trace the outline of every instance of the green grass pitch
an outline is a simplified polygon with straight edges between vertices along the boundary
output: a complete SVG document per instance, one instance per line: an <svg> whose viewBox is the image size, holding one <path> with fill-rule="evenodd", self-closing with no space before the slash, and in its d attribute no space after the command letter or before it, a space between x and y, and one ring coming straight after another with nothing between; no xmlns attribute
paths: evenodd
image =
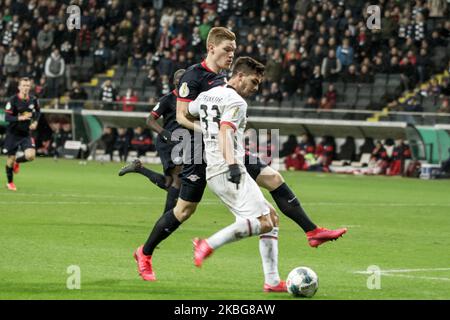
<svg viewBox="0 0 450 320"><path fill-rule="evenodd" d="M138 276L132 254L135 248L145 241L151 228L162 212L166 194L148 182L146 178L135 174L120 177L116 174L122 165L116 163L79 165L77 161L38 159L32 163L22 165L21 172L14 178L19 192L9 192L3 187L0 191L0 299L295 299L286 294L266 294L262 292L263 276L256 237L221 247L199 270L193 266L191 239L196 236L205 237L233 222L233 216L209 190L194 216L155 251L154 264L158 281L153 283L144 282ZM284 278L295 266L307 266L316 271L320 280L319 290L313 299L450 299L450 181L427 181L392 177L365 177L312 173L284 172L283 176L301 200L310 217L319 225L334 228L346 226L350 229L344 237L335 242L326 243L317 249L310 248L301 229L280 213L279 258L279 272ZM361 273L372 265L378 265L383 271L379 289L368 290L367 284L369 275ZM65 286L68 278L67 268L72 265L79 266L81 271L81 290L70 290ZM1 181L5 185L4 173Z"/></svg>

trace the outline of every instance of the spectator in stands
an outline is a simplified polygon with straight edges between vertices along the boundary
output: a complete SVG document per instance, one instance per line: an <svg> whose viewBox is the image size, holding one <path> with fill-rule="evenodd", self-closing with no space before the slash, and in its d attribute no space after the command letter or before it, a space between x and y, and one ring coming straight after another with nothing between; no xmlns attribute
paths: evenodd
<svg viewBox="0 0 450 320"><path fill-rule="evenodd" d="M431 60L429 57L427 49L421 47L419 56L417 58L416 70L419 83L423 83L425 81L429 79L431 68Z"/></svg>
<svg viewBox="0 0 450 320"><path fill-rule="evenodd" d="M348 38L344 38L344 39L341 46L338 46L336 54L336 56L339 60L341 64L343 69L346 70L352 63L353 65L354 52L353 48L350 45L350 41Z"/></svg>
<svg viewBox="0 0 450 320"><path fill-rule="evenodd" d="M51 144L49 150L49 154L52 155L57 158L61 153L62 155L62 147L63 147L61 123L59 122L52 122L49 124L53 133L52 134Z"/></svg>
<svg viewBox="0 0 450 320"><path fill-rule="evenodd" d="M315 99L315 100L319 100L322 96L322 86L323 78L321 74L321 69L319 65L314 66L313 76L309 79L308 85L309 83L309 96Z"/></svg>
<svg viewBox="0 0 450 320"><path fill-rule="evenodd" d="M102 109L113 110L117 109L117 107L114 103L117 99L117 93L116 89L113 85L111 80L107 79L101 87L99 94L99 98L98 99L103 102L100 106Z"/></svg>
<svg viewBox="0 0 450 320"><path fill-rule="evenodd" d="M59 97L61 93L65 87L65 73L66 69L65 62L61 55L58 48L55 48L52 53L47 59L45 63L45 75L47 79L48 86L49 92L49 97L52 98Z"/></svg>
<svg viewBox="0 0 450 320"><path fill-rule="evenodd" d="M271 55L269 57L265 67L266 67L265 72L265 77L268 82L278 82L281 80L282 72L283 74L282 60L279 49L275 49Z"/></svg>
<svg viewBox="0 0 450 320"><path fill-rule="evenodd" d="M334 82L337 80L338 76L342 69L342 66L340 60L336 58L335 51L332 49L330 49L327 57L323 59L321 69L321 73L324 79L324 80Z"/></svg>
<svg viewBox="0 0 450 320"><path fill-rule="evenodd" d="M283 97L277 82L272 82L270 88L270 92L268 98L268 102L271 103L275 104L279 106L281 103L283 99Z"/></svg>
<svg viewBox="0 0 450 320"><path fill-rule="evenodd" d="M329 166L335 157L336 148L334 138L330 136L324 136L320 142L317 146L315 152L315 157L317 162L316 167L316 171L322 171L329 172Z"/></svg>
<svg viewBox="0 0 450 320"><path fill-rule="evenodd" d="M105 44L101 40L98 45L98 46L94 52L94 72L97 73L103 73L106 69L110 62L110 58L111 58L109 49L105 47Z"/></svg>
<svg viewBox="0 0 450 320"><path fill-rule="evenodd" d="M88 56L90 50L91 42L91 32L88 28L88 24L83 24L81 25L81 29L77 34L78 38L77 41L77 45L75 49L79 54L82 58Z"/></svg>
<svg viewBox="0 0 450 320"><path fill-rule="evenodd" d="M10 77L14 77L18 75L20 66L20 55L19 55L14 47L10 47L8 54L5 55L3 60L4 70L5 75Z"/></svg>
<svg viewBox="0 0 450 320"><path fill-rule="evenodd" d="M374 77L372 73L370 71L368 66L367 65L363 65L362 64L360 73L358 77L358 83L373 83L374 81Z"/></svg>
<svg viewBox="0 0 450 320"><path fill-rule="evenodd" d="M131 145L132 149L136 151L138 157L144 156L148 151L152 151L152 140L148 132L143 130L143 128L139 126L139 127L135 128L133 137L131 141Z"/></svg>
<svg viewBox="0 0 450 320"><path fill-rule="evenodd" d="M49 23L46 23L43 28L44 29L40 30L37 36L37 44L42 54L46 55L50 53L50 50L54 40L54 33Z"/></svg>
<svg viewBox="0 0 450 320"><path fill-rule="evenodd" d="M385 174L387 167L388 169L389 163L389 159L386 150L381 142L382 141L377 141L374 149L371 154L371 158L368 165L369 170L368 173L377 175L380 174Z"/></svg>
<svg viewBox="0 0 450 320"><path fill-rule="evenodd" d="M450 111L449 98L446 98L442 100L442 103L438 110L439 113L450 113Z"/></svg>
<svg viewBox="0 0 450 320"><path fill-rule="evenodd" d="M310 96L310 98L309 96L304 107L306 109L317 109L319 105L318 106L318 102L314 97Z"/></svg>
<svg viewBox="0 0 450 320"><path fill-rule="evenodd" d="M339 160L344 161L349 164L351 163L351 162L356 160L356 147L354 137L350 136L347 136L344 143L340 146L340 151L338 155Z"/></svg>
<svg viewBox="0 0 450 320"><path fill-rule="evenodd" d="M299 85L301 81L299 72L297 72L297 68L295 64L291 64L287 73L282 76L281 82L282 86L283 98L290 100L294 95L299 93Z"/></svg>
<svg viewBox="0 0 450 320"><path fill-rule="evenodd" d="M121 65L123 65L127 63L131 51L130 46L128 42L126 37L122 36L123 37L119 37L119 42L117 46L116 51L117 62Z"/></svg>
<svg viewBox="0 0 450 320"><path fill-rule="evenodd" d="M313 158L315 161L314 155L316 146L315 145L315 141L314 137L310 134L305 133L301 137L300 143L294 151L294 153L286 158L285 161L286 168L289 170L307 170Z"/></svg>
<svg viewBox="0 0 450 320"><path fill-rule="evenodd" d="M363 154L367 153L371 154L374 149L375 149L375 145L373 141L373 138L369 137L367 137L364 139L364 143L360 146L359 152L357 157L360 158Z"/></svg>
<svg viewBox="0 0 450 320"><path fill-rule="evenodd" d="M287 141L284 143L283 144L279 154L280 159L281 158L283 158L287 156L292 154L295 150L298 145L297 137L296 136L291 134L290 136L289 134Z"/></svg>
<svg viewBox="0 0 450 320"><path fill-rule="evenodd" d="M337 92L333 83L330 83L328 86L327 92L325 94L326 99L329 104L330 109L334 109L336 107L337 97Z"/></svg>
<svg viewBox="0 0 450 320"><path fill-rule="evenodd" d="M36 84L34 89L36 96L42 99L48 98L49 96L48 92L48 88L45 76L43 76L39 79L39 83Z"/></svg>
<svg viewBox="0 0 450 320"><path fill-rule="evenodd" d="M346 73L345 73L343 78L344 82L351 83L353 83L358 82L359 78L357 72L356 66L353 64L351 65L350 65Z"/></svg>
<svg viewBox="0 0 450 320"><path fill-rule="evenodd" d="M172 75L174 66L173 63L173 62L170 58L170 51L168 50L164 50L164 54L162 58L160 60L157 67L159 75L161 76L165 75L169 77Z"/></svg>
<svg viewBox="0 0 450 320"><path fill-rule="evenodd" d="M82 109L84 105L83 100L87 100L88 96L84 88L80 87L79 83L75 80L72 84L72 88L69 95L70 99L69 106L72 109Z"/></svg>
<svg viewBox="0 0 450 320"><path fill-rule="evenodd" d="M148 74L144 82L144 85L146 88L151 87L156 87L160 84L160 80L156 70L154 68L150 68L148 72Z"/></svg>
<svg viewBox="0 0 450 320"><path fill-rule="evenodd" d="M121 162L126 162L127 160L130 144L130 137L128 133L127 134L127 129L123 128L118 128L118 133L115 139L114 145L113 149L118 151L119 153L119 157Z"/></svg>
<svg viewBox="0 0 450 320"><path fill-rule="evenodd" d="M176 37L176 38L170 41L170 45L175 48L178 51L184 52L186 48L187 44L187 42L184 37L183 34L184 33L178 33Z"/></svg>
<svg viewBox="0 0 450 320"><path fill-rule="evenodd" d="M113 161L113 155L115 140L115 136L111 127L105 127L103 131L103 133L100 139L99 147L104 150L105 150L105 154L110 156L110 161Z"/></svg>
<svg viewBox="0 0 450 320"><path fill-rule="evenodd" d="M135 103L139 101L138 100L137 93L130 88L128 88L126 92L125 96L121 97L119 101L123 103L122 106L122 111L127 112L131 112L136 110L136 106Z"/></svg>

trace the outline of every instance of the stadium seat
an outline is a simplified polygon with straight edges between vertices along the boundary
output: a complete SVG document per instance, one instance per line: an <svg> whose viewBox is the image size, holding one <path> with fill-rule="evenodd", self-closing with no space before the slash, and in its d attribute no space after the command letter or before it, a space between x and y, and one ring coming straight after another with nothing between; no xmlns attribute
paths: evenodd
<svg viewBox="0 0 450 320"><path fill-rule="evenodd" d="M352 107L356 104L358 89L357 84L350 83L347 85L347 89L345 92L345 102L346 102L348 107Z"/></svg>
<svg viewBox="0 0 450 320"><path fill-rule="evenodd" d="M362 97L363 98L358 98L357 103L356 101L355 109L360 110L367 110L370 105L371 101L370 98Z"/></svg>

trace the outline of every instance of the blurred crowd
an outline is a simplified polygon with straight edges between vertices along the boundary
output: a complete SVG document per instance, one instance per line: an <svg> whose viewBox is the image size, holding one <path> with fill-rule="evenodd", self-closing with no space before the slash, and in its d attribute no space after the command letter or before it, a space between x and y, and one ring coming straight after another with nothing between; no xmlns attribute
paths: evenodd
<svg viewBox="0 0 450 320"><path fill-rule="evenodd" d="M94 144L90 144L86 154L94 152L96 149L103 150L105 154L109 156L109 160L113 161L113 156L116 150L120 160L126 162L130 151L135 151L138 158L139 157L145 156L147 152L155 151L154 138L152 132L144 127L128 128L117 128L105 127L101 136ZM49 119L47 126L38 132L35 132L35 139L37 147L37 154L41 156L47 156L57 158L64 157L65 145L67 141L72 141L74 136L73 128L69 118L63 117L53 117Z"/></svg>
<svg viewBox="0 0 450 320"><path fill-rule="evenodd" d="M285 166L287 170L300 170L311 171L330 172L330 166L334 165L343 166L354 166L358 168L367 168L363 171L368 174L401 175L405 174L405 161L411 159L412 154L409 145L400 139L397 140L389 139L374 142L373 138L365 138L364 143L357 149L354 137L348 136L340 147L338 152L334 137L330 136L323 136L316 145L315 138L309 134L303 134L298 144L295 136L290 136L280 152L280 157L284 157Z"/></svg>
<svg viewBox="0 0 450 320"><path fill-rule="evenodd" d="M337 93L328 87L322 88L323 82L342 81L364 83L373 83L375 73L397 73L402 75L404 89L410 89L446 66L448 56L442 61L433 60L432 56L437 48L445 48L449 45L450 25L447 0L425 0L407 1L385 0L375 1L381 8L381 30L369 30L366 26L368 4L355 0L340 1L336 0L216 0L177 1L159 0L86 0L82 1L26 0L0 0L0 97L15 94L18 77L26 75L34 79L36 93L43 98L59 97L63 94L83 100L88 97L72 82L70 71L77 58L93 57L93 70L98 74L114 64L134 66L148 73L147 85L156 87L158 96L171 91L171 77L174 71L199 62L205 52L205 41L209 30L214 26L226 26L237 34L237 55L251 55L266 64L266 79L260 93L255 99L262 104L278 103L301 95L307 99L310 107L334 108ZM119 88L106 84L93 99L108 102L121 101L125 111L132 110L135 102L143 99L131 90L124 97L117 94ZM68 31L66 25L68 3L81 6L81 30Z"/></svg>

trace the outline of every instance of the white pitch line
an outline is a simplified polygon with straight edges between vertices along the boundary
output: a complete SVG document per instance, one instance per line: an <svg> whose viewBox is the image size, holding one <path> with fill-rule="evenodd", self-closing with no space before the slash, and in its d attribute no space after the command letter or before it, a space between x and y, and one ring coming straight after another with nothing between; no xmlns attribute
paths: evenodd
<svg viewBox="0 0 450 320"><path fill-rule="evenodd" d="M0 201L0 205L6 204L7 205L65 205L150 205L155 203L152 201L137 201L129 202L123 201L125 202L109 202L87 201L78 201L74 202L68 201ZM207 201L203 202L202 200L202 205L215 205L220 202L211 202ZM161 198L157 200L162 200Z"/></svg>
<svg viewBox="0 0 450 320"><path fill-rule="evenodd" d="M450 268L423 268L419 269L398 269L384 270L380 270L380 273L401 273L418 272L437 271L450 271ZM375 272L365 271L356 271L352 273L359 274L372 274Z"/></svg>
<svg viewBox="0 0 450 320"><path fill-rule="evenodd" d="M450 281L450 278L435 277L417 276L407 275L397 274L385 273L381 273L381 275L386 276L395 277L399 277L417 279L429 280L444 281Z"/></svg>
<svg viewBox="0 0 450 320"><path fill-rule="evenodd" d="M378 203L380 202L374 203L366 202L362 203L354 202L303 202L304 205L313 206L349 206L356 207L360 206L365 207L369 206L370 207L450 207L450 203ZM49 194L43 193L15 193L9 195L13 197L20 196L24 196L28 197L32 196L45 197L43 196L54 198L54 197L71 198L82 198L87 199L91 198L95 199L99 198L110 199L117 199L117 196L113 195L94 195L72 194L63 194L53 193ZM129 201L136 200L143 200L154 201L161 200L161 197L155 197L137 196L131 197L125 196L125 199ZM214 203L220 203L220 201L210 200L205 200L200 203L213 203L209 201L214 201Z"/></svg>

